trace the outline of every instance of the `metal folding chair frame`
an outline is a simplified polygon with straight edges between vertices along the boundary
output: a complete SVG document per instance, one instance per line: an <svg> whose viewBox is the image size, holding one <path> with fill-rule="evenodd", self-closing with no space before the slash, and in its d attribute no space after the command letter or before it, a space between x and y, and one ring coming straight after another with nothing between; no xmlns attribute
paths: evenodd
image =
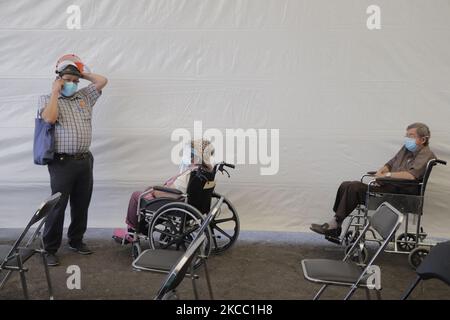
<svg viewBox="0 0 450 320"><path fill-rule="evenodd" d="M348 283L318 279L314 279L307 276L307 272L305 264L305 260L302 260L302 267L305 278L310 281L324 284L319 290L314 297L314 300L318 300L326 288L330 285L346 286L351 288L343 299L348 301L358 287L365 287L368 289L366 285L361 284L361 282L379 255L385 248L389 242L390 239L399 227L403 219L402 214L398 210L385 201L377 210L378 211L382 206L386 206L397 215L397 220L386 237L382 237L385 239L381 242L379 247L368 263L364 267L358 279L353 283ZM358 247L362 243L365 241L365 234L369 231L372 226L370 220L368 220L362 231L345 256L342 261L347 261ZM378 299L382 297L377 289L377 293ZM370 296L367 290L366 292L369 298Z"/></svg>
<svg viewBox="0 0 450 320"><path fill-rule="evenodd" d="M48 213L52 210L59 200L61 196L61 193L56 193L46 200L35 213L28 224L19 237L11 247L8 253L0 264L0 271L5 270L7 271L0 283L0 290L3 288L13 271L18 271L20 276L21 283L25 299L29 299L29 296L25 273L29 270L24 267L24 263L36 253L41 255L44 266L49 295L49 299L53 301L53 293L50 275L47 263L46 253L41 235L41 230L45 222ZM39 220L41 221L24 246L20 246L30 229ZM39 236L40 242L40 248L29 248ZM22 260L22 253L26 253L28 254ZM17 265L12 265L10 264L16 260Z"/></svg>

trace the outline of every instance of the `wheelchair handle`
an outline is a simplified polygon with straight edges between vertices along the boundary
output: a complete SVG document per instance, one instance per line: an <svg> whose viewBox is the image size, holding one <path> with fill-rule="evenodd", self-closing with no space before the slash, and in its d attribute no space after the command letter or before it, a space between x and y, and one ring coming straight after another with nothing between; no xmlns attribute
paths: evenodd
<svg viewBox="0 0 450 320"><path fill-rule="evenodd" d="M230 168L235 169L235 165L223 162L223 165Z"/></svg>
<svg viewBox="0 0 450 320"><path fill-rule="evenodd" d="M215 172L220 171L223 175L224 171L230 179L230 175L229 172L223 167L228 167L234 169L235 167L235 165L227 163L223 161L215 165Z"/></svg>
<svg viewBox="0 0 450 320"><path fill-rule="evenodd" d="M447 165L447 161L438 159L437 160L436 158L435 163L438 163L443 165Z"/></svg>

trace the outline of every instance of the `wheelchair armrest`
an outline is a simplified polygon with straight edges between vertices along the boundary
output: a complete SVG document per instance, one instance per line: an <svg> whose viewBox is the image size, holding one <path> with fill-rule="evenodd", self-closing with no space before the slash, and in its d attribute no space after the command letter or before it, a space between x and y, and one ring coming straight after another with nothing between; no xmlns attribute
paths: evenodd
<svg viewBox="0 0 450 320"><path fill-rule="evenodd" d="M153 186L153 190L158 191L170 193L178 195L182 195L183 193L183 192L179 190L174 188L170 188L162 186Z"/></svg>
<svg viewBox="0 0 450 320"><path fill-rule="evenodd" d="M377 171L368 171L366 174L362 175L361 179L359 180L362 182L364 182L365 178L370 177L374 177Z"/></svg>
<svg viewBox="0 0 450 320"><path fill-rule="evenodd" d="M398 178L388 177L380 177L375 179L378 182L395 184L414 185L420 185L420 181L407 179Z"/></svg>

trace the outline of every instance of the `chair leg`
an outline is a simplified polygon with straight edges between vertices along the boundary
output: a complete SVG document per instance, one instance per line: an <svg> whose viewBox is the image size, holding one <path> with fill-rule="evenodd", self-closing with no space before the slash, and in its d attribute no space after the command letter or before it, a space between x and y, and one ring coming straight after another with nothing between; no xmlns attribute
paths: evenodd
<svg viewBox="0 0 450 320"><path fill-rule="evenodd" d="M213 293L211 285L211 283L207 266L206 261L205 259L204 262L204 266L205 276L207 284L210 297L211 300L214 300Z"/></svg>
<svg viewBox="0 0 450 320"><path fill-rule="evenodd" d="M344 300L349 300L357 288L357 286L355 285L353 285L345 297Z"/></svg>
<svg viewBox="0 0 450 320"><path fill-rule="evenodd" d="M323 285L320 289L316 294L313 299L314 300L318 300L324 291L327 287L329 285Z"/></svg>
<svg viewBox="0 0 450 320"><path fill-rule="evenodd" d="M10 270L8 270L5 275L0 284L0 289L2 289L4 285L7 281L11 275L12 273L12 271Z"/></svg>
<svg viewBox="0 0 450 320"><path fill-rule="evenodd" d="M22 270L18 273L20 273L20 275L23 291L25 300L29 300L29 296L27 287L25 275L25 271L23 270Z"/></svg>
<svg viewBox="0 0 450 320"><path fill-rule="evenodd" d="M29 298L25 274L25 270L23 268L23 264L20 255L17 256L17 261L19 269L19 272L23 290L24 296L27 301Z"/></svg>
<svg viewBox="0 0 450 320"><path fill-rule="evenodd" d="M195 300L199 300L198 292L196 284L196 276L197 275L193 274L191 276L193 288L195 299Z"/></svg>
<svg viewBox="0 0 450 320"><path fill-rule="evenodd" d="M368 288L365 288L366 296L367 300L371 300L370 291Z"/></svg>
<svg viewBox="0 0 450 320"><path fill-rule="evenodd" d="M408 298L412 292L419 283L421 280L422 279L418 276L417 276L414 282L405 293L402 297L401 300L405 300L408 299Z"/></svg>
<svg viewBox="0 0 450 320"><path fill-rule="evenodd" d="M53 294L53 292L51 280L49 270L47 263L47 258L44 251L41 251L41 254L44 266L46 277L48 287L49 299L49 300L53 300L54 299Z"/></svg>
<svg viewBox="0 0 450 320"><path fill-rule="evenodd" d="M382 290L375 290L376 294L378 300L382 300L381 291Z"/></svg>

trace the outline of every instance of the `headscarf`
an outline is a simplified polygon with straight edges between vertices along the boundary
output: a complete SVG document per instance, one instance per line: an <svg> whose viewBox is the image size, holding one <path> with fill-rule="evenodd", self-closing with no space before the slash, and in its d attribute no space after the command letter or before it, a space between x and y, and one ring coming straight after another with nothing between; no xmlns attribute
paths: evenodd
<svg viewBox="0 0 450 320"><path fill-rule="evenodd" d="M210 141L205 139L196 139L198 140L193 140L183 148L182 168L180 168L180 171L184 169L185 170L192 165L200 165L209 171L212 171L214 165L213 160L214 151L214 147Z"/></svg>

